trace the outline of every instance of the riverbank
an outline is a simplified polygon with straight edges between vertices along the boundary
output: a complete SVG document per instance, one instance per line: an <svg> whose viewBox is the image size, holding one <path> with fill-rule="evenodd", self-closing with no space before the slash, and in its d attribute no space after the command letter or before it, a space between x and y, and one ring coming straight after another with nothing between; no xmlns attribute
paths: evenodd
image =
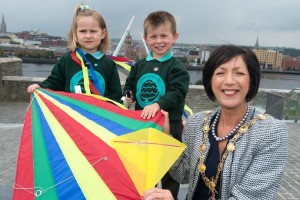
<svg viewBox="0 0 300 200"><path fill-rule="evenodd" d="M55 64L57 61L57 59L49 59L33 58L21 58L23 62L23 63L27 63L42 64Z"/></svg>
<svg viewBox="0 0 300 200"><path fill-rule="evenodd" d="M284 71L270 70L261 70L261 73L272 74L293 74L300 75L300 71Z"/></svg>
<svg viewBox="0 0 300 200"><path fill-rule="evenodd" d="M300 75L300 71L286 71L270 70L261 70L261 73L266 73L271 74L269 73L280 74L295 74ZM189 71L202 71L204 67L204 65L197 65L195 66L186 64L186 69Z"/></svg>
<svg viewBox="0 0 300 200"><path fill-rule="evenodd" d="M57 59L52 59L34 58L20 58L23 62L24 63L41 64L55 64L57 61ZM269 70L261 70L262 73L266 73L271 74L269 73L278 74L293 74L300 75L300 71L287 71ZM187 70L190 71L202 71L204 67L204 64L195 65L185 64Z"/></svg>
<svg viewBox="0 0 300 200"><path fill-rule="evenodd" d="M195 66L187 64L185 65L187 70L192 71L202 71L204 66L205 65L197 65Z"/></svg>

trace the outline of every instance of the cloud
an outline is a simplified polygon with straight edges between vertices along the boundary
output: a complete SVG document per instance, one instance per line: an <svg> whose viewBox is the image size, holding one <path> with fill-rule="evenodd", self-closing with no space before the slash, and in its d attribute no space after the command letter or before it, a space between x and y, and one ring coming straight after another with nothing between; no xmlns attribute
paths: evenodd
<svg viewBox="0 0 300 200"><path fill-rule="evenodd" d="M84 2L90 5L91 8L101 13L104 17L108 26L109 32L111 38L121 37L131 18L135 16L130 32L134 39L140 39L140 32L143 32L143 21L150 12L157 10L165 10L171 12L176 19L179 36L179 42L206 44L212 43L215 44L223 41L227 41L234 44L249 45L254 45L257 37L264 45L273 46L293 47L300 48L300 25L299 21L300 17L300 0L253 0L249 1L233 0L213 0L207 1L191 0L187 1L159 0L144 1L138 0L90 0ZM46 32L52 35L66 36L69 30L75 6L81 1L66 1L54 0L50 1L42 0L29 0L25 1L15 0L1 2L0 14L4 13L8 31L13 32L38 29L43 32Z"/></svg>

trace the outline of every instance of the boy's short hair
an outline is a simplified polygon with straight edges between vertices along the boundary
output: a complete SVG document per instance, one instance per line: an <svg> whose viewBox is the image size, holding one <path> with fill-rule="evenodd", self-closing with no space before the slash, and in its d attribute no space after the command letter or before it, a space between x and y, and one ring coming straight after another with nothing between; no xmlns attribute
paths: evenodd
<svg viewBox="0 0 300 200"><path fill-rule="evenodd" d="M212 77L216 69L221 65L229 61L235 57L241 56L247 67L250 77L249 90L246 96L246 101L248 102L255 97L258 91L260 80L260 67L259 62L254 52L250 49L246 47L242 47L233 45L224 45L217 48L210 56L205 65L203 69L203 84L208 97L214 101L216 100L215 96L212 90L212 85L211 83Z"/></svg>
<svg viewBox="0 0 300 200"><path fill-rule="evenodd" d="M164 11L156 11L151 13L147 16L147 17L144 22L144 35L147 36L147 30L148 30L150 26L154 28L158 27L160 25L164 24L168 22L170 22L171 26L171 31L174 36L177 33L176 28L176 22L174 16L168 12Z"/></svg>

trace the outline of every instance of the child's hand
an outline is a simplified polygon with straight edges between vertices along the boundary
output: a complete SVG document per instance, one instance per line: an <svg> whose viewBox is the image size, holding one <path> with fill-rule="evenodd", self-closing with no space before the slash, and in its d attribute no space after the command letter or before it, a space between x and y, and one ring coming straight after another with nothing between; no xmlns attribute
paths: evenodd
<svg viewBox="0 0 300 200"><path fill-rule="evenodd" d="M132 99L127 97L125 97L126 103L126 107L129 108L130 107L132 103Z"/></svg>
<svg viewBox="0 0 300 200"><path fill-rule="evenodd" d="M128 94L125 95L125 99L127 104L127 108L129 108L131 105L133 101L132 100L132 91L129 91Z"/></svg>
<svg viewBox="0 0 300 200"><path fill-rule="evenodd" d="M27 93L31 94L32 93L37 89L41 87L37 84L34 84L30 85L27 89Z"/></svg>
<svg viewBox="0 0 300 200"><path fill-rule="evenodd" d="M130 108L131 105L133 101L132 98L132 93L133 92L129 91L127 92L126 92L125 96L124 96L120 99L122 100L124 105L127 107L125 108Z"/></svg>
<svg viewBox="0 0 300 200"><path fill-rule="evenodd" d="M144 193L144 197L141 199L146 200L174 200L174 199L170 191L168 190L157 188L153 188L149 190Z"/></svg>
<svg viewBox="0 0 300 200"><path fill-rule="evenodd" d="M161 111L164 116L165 117L164 122L162 129L163 132L169 135L170 135L170 127L169 118L169 114L168 112L161 109Z"/></svg>
<svg viewBox="0 0 300 200"><path fill-rule="evenodd" d="M160 108L159 104L155 103L150 105L149 105L144 108L142 112L141 117L144 119L150 119L150 118L155 116L155 115L160 109Z"/></svg>

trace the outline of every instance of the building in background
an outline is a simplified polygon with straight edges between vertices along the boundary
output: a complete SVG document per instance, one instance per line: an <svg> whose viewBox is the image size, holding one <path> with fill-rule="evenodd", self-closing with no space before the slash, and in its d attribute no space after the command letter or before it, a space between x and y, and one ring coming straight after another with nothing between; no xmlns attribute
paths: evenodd
<svg viewBox="0 0 300 200"><path fill-rule="evenodd" d="M3 13L1 26L0 33L7 33L6 23L5 22L4 15Z"/></svg>
<svg viewBox="0 0 300 200"><path fill-rule="evenodd" d="M206 62L208 59L210 55L210 51L207 49L202 49L201 54L201 63L206 63Z"/></svg>
<svg viewBox="0 0 300 200"><path fill-rule="evenodd" d="M188 60L190 65L195 66L199 65L200 63L200 55L198 47L197 50L190 50L188 54Z"/></svg>
<svg viewBox="0 0 300 200"><path fill-rule="evenodd" d="M11 36L10 36L6 34L1 34L0 32L0 45L2 43L6 43L6 44L11 42L12 40Z"/></svg>
<svg viewBox="0 0 300 200"><path fill-rule="evenodd" d="M132 37L128 31L128 34L125 39L124 43L124 47L125 57L126 58L130 60L134 59L133 58L133 46Z"/></svg>
<svg viewBox="0 0 300 200"><path fill-rule="evenodd" d="M0 44L3 43L3 44L7 44L11 42L12 42L12 41L14 37L12 35L8 34L7 33L6 23L5 22L4 15L3 13L2 20L2 21L0 29Z"/></svg>
<svg viewBox="0 0 300 200"><path fill-rule="evenodd" d="M132 37L129 32L128 33L125 39L124 44L124 48L123 46L124 52L124 57L128 59L128 60L135 61L142 58L146 57L147 53L146 54L146 50L142 43L138 41L134 41L132 38Z"/></svg>
<svg viewBox="0 0 300 200"><path fill-rule="evenodd" d="M253 50L257 57L259 61L261 69L266 70L282 70L282 67L283 53L279 51L262 49L255 49Z"/></svg>
<svg viewBox="0 0 300 200"><path fill-rule="evenodd" d="M260 47L259 48L258 36L255 44L254 47L254 49L259 49Z"/></svg>
<svg viewBox="0 0 300 200"><path fill-rule="evenodd" d="M202 64L206 63L206 62L213 51L217 49L220 45L206 44L202 45L199 46L200 56L201 61L199 62Z"/></svg>
<svg viewBox="0 0 300 200"><path fill-rule="evenodd" d="M253 50L257 57L259 61L261 69L266 70L282 70L282 66L283 54L281 51L278 51L260 48L258 40L258 36Z"/></svg>
<svg viewBox="0 0 300 200"><path fill-rule="evenodd" d="M300 70L300 60L294 57L289 56L285 56L283 57L282 66L282 70Z"/></svg>

